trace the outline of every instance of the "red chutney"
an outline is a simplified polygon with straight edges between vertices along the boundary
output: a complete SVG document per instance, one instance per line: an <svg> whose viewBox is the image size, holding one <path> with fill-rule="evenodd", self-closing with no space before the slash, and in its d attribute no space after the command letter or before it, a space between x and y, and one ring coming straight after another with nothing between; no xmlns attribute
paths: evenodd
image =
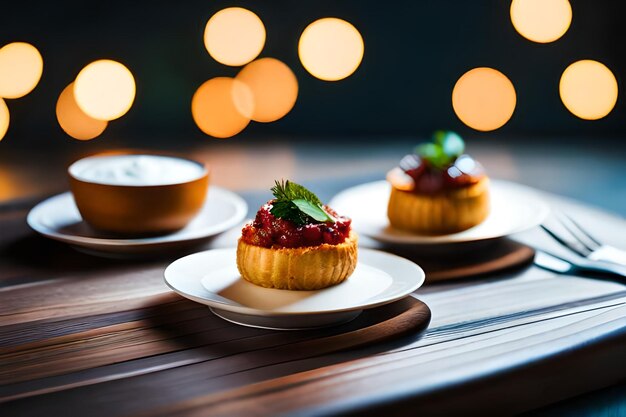
<svg viewBox="0 0 626 417"><path fill-rule="evenodd" d="M324 209L336 219L336 223L313 223L300 226L289 220L277 218L270 213L272 206L272 201L268 201L258 212L254 220L246 224L242 231L242 240L249 244L268 248L275 247L294 248L298 247L317 246L325 243L335 245L345 242L350 233L352 220L346 217L338 216L335 211L324 205Z"/></svg>
<svg viewBox="0 0 626 417"><path fill-rule="evenodd" d="M478 183L485 175L482 165L468 155L461 155L450 165L441 169L434 167L426 160L421 159L418 155L408 155L403 158L400 165L404 172L413 179L414 185L413 192L419 194L434 194L446 191L446 190L462 188Z"/></svg>

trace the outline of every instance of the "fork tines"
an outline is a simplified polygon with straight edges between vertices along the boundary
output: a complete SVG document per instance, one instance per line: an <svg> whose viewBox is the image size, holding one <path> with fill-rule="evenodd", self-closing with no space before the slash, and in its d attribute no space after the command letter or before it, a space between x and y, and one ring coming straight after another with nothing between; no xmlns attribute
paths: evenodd
<svg viewBox="0 0 626 417"><path fill-rule="evenodd" d="M564 213L556 212L555 217L559 222L576 241L572 241L562 236L553 229L544 224L540 226L553 238L562 245L579 255L585 257L602 245L598 240L593 237L587 232L575 221Z"/></svg>

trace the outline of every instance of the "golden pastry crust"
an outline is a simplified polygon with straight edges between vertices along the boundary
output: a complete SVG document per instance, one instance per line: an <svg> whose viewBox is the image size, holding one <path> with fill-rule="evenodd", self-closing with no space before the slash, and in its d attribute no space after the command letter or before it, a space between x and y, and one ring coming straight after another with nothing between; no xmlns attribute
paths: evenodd
<svg viewBox="0 0 626 417"><path fill-rule="evenodd" d="M352 274L357 264L357 235L352 231L344 243L335 245L327 244L311 247L287 248L267 248L259 246L251 245L239 239L237 250L237 267L243 278L252 283L263 287L294 290L315 290L325 288L342 282Z"/></svg>
<svg viewBox="0 0 626 417"><path fill-rule="evenodd" d="M433 235L455 233L468 229L482 222L487 216L489 212L489 177L484 177L477 183L470 186L451 190L434 195L418 194L408 191L398 190L393 184L388 206L388 217L392 226L397 229L410 231L416 233Z"/></svg>

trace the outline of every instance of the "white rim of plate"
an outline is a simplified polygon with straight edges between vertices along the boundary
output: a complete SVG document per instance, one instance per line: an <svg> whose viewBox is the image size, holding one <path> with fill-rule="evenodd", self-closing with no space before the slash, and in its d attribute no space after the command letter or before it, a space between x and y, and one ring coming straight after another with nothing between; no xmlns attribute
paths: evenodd
<svg viewBox="0 0 626 417"><path fill-rule="evenodd" d="M392 274L386 271L392 279L398 279L395 275L406 274L415 274L416 278L414 283L399 291L383 298L378 299L379 295L373 297L371 301L345 308L309 311L264 310L206 298L200 295L190 294L179 289L169 281L175 279L171 277L172 271L182 263L187 262L192 258L197 257L209 252L229 252L236 251L236 248L227 248L223 249L213 249L196 253L182 257L171 263L164 271L164 280L167 286L175 292L188 299L214 308L253 316L278 317L339 313L352 311L369 309L388 304L406 297L423 285L425 281L425 273L419 265L403 257L374 249L359 248L359 262L378 269L382 269L362 260L363 255L369 256L391 258L401 265L404 271ZM215 294L207 290L202 284L202 277L198 277L197 283L199 292L204 292L208 294ZM215 295L219 298L224 298L218 294ZM268 288L267 290L277 290Z"/></svg>
<svg viewBox="0 0 626 417"><path fill-rule="evenodd" d="M543 222L550 212L550 206L539 198L538 192L532 188L514 182L492 179L491 182L492 187L512 187L516 188L518 192L524 193L537 209L537 212L533 220L524 225L508 230L504 233L487 234L479 237L464 236L467 231L452 234L432 236L413 234L407 232L394 229L394 234L382 233L377 234L371 233L365 228L356 226L355 229L360 233L380 242L398 244L404 244L427 245L459 243L476 242L505 237L517 233L528 230L539 225ZM351 194L357 192L362 188L369 188L378 185L388 184L387 180L380 180L357 185L343 190L334 196L328 205L341 211L341 201Z"/></svg>
<svg viewBox="0 0 626 417"><path fill-rule="evenodd" d="M44 225L39 219L48 206L60 199L71 197L71 192L66 192L52 196L44 200L31 209L27 217L27 224L35 231L47 237L68 243L76 244L80 243L85 244L116 246L134 246L189 241L206 238L228 230L240 223L245 219L248 209L247 204L243 198L231 191L215 186L210 186L207 200L200 213L210 201L211 196L217 195L221 198L228 198L236 210L230 219L219 224L220 227L203 228L191 233L186 234L180 239L177 232L164 235L142 238L116 238L112 239L71 235L60 233L55 230Z"/></svg>

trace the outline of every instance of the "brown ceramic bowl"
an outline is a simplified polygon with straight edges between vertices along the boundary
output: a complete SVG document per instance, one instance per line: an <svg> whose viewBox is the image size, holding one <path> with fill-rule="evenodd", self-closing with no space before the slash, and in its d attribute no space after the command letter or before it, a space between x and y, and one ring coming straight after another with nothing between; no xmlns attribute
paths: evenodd
<svg viewBox="0 0 626 417"><path fill-rule="evenodd" d="M111 158L144 156L133 153L113 153L95 155L75 161L68 169L70 187L80 214L87 223L98 230L124 235L143 235L173 232L184 227L199 211L204 203L208 189L209 171L204 164L188 159L169 156L148 154L150 171L157 172L165 177L132 185L134 180L122 181L105 178L92 178L95 165L105 163L105 168L98 168L102 174L102 169L107 170L106 163L110 163ZM174 160L167 165L171 178L167 176L155 161ZM180 175L181 169L172 170L173 164L181 164L180 168L186 168L188 173L194 174L181 179ZM190 164L196 164L197 175ZM109 158L108 162L103 158ZM88 173L91 166L91 174Z"/></svg>

